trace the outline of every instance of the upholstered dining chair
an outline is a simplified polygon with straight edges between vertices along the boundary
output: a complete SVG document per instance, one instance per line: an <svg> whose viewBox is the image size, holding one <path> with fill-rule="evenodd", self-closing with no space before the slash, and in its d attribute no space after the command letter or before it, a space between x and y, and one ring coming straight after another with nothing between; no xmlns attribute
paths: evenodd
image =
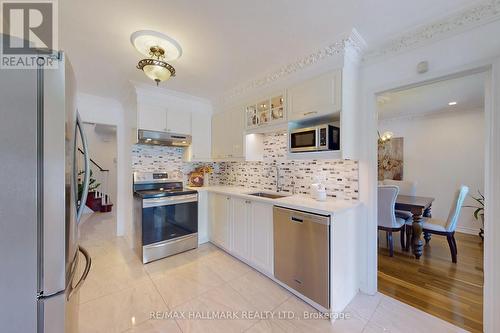
<svg viewBox="0 0 500 333"><path fill-rule="evenodd" d="M417 184L416 182L412 181L403 181L387 179L382 180L383 185L391 185L398 186L400 195L412 196L416 196ZM407 211L397 210L395 211L396 217L402 218L406 220L408 220L412 217L412 213Z"/></svg>
<svg viewBox="0 0 500 333"><path fill-rule="evenodd" d="M389 185L378 186L378 230L386 231L386 237L389 248L390 257L393 257L394 253L392 232L401 232L400 240L402 249L405 249L405 241L404 237L405 233L405 224L406 220L395 216L395 204L399 189L397 186Z"/></svg>
<svg viewBox="0 0 500 333"><path fill-rule="evenodd" d="M469 191L467 186L462 185L456 192L447 220L440 220L433 218L423 217L423 233L435 234L436 235L446 236L450 249L453 264L457 262L457 247L454 235L463 203ZM406 224L411 227L412 221Z"/></svg>

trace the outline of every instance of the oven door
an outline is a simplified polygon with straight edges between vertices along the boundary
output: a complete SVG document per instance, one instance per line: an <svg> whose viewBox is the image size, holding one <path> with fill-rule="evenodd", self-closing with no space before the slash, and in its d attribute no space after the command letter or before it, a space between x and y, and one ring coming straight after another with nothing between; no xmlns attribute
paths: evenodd
<svg viewBox="0 0 500 333"><path fill-rule="evenodd" d="M146 199L143 200L142 221L142 240L143 246L171 240L193 234L198 232L198 213L197 194L189 194L187 195L180 195L167 197Z"/></svg>
<svg viewBox="0 0 500 333"><path fill-rule="evenodd" d="M301 152L314 151L318 150L318 139L317 128L313 127L314 128L308 128L292 131L290 133L290 152Z"/></svg>

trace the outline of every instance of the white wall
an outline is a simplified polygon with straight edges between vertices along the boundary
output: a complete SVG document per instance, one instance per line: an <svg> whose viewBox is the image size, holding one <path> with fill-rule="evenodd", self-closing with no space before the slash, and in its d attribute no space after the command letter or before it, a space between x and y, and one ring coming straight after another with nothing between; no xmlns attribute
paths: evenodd
<svg viewBox="0 0 500 333"><path fill-rule="evenodd" d="M472 110L455 112L451 111L408 118L399 118L387 119L379 121L379 132L392 131L398 137L404 137L404 167L403 176L405 180L417 181L417 195L436 198L432 206L432 217L439 219L446 220L456 191L462 184L470 187L471 194L476 196L478 188L484 194L484 162L485 158L484 121L484 110ZM472 217L473 209L464 207L457 226L457 231L478 234L480 223ZM467 198L465 205L475 204L472 198Z"/></svg>
<svg viewBox="0 0 500 333"><path fill-rule="evenodd" d="M116 203L116 188L117 184L116 180L117 174L117 148L116 131L111 133L102 134L95 131L95 124L89 123L85 123L83 127L86 134L90 153L90 156L101 168L109 170L107 177L107 192L111 203ZM102 183L99 189L101 191L105 191L105 186L106 184ZM106 125L108 126L112 126L116 129L115 125ZM99 173L103 175L105 173ZM98 169L94 166L96 170Z"/></svg>

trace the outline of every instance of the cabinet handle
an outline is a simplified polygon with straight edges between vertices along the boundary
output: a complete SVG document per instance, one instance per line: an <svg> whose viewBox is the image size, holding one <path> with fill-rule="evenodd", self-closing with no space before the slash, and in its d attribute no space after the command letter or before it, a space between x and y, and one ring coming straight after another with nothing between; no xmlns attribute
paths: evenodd
<svg viewBox="0 0 500 333"><path fill-rule="evenodd" d="M299 223L303 223L303 219L302 219L295 217L292 216L291 219L292 222Z"/></svg>
<svg viewBox="0 0 500 333"><path fill-rule="evenodd" d="M309 111L311 112L307 112L303 114L304 116L312 114L316 114L319 112L315 111Z"/></svg>

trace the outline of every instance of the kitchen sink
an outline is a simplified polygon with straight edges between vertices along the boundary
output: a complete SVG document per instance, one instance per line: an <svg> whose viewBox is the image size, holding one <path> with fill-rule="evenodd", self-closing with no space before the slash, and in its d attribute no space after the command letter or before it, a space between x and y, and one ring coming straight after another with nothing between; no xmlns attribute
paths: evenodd
<svg viewBox="0 0 500 333"><path fill-rule="evenodd" d="M247 195L249 195L261 197L273 199L276 199L286 197L286 195L275 194L263 192L257 192L255 193L251 193Z"/></svg>

